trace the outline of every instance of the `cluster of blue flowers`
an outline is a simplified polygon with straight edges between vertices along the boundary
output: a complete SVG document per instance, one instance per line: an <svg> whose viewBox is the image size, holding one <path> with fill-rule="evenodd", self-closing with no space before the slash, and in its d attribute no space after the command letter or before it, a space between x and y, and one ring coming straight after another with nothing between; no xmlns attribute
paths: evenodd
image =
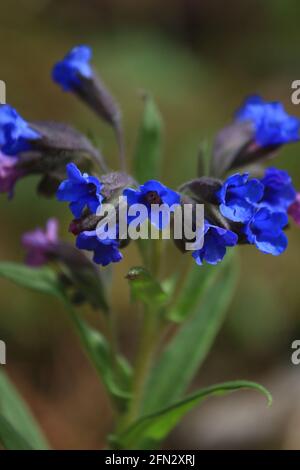
<svg viewBox="0 0 300 470"><path fill-rule="evenodd" d="M278 255L282 253L287 246L287 238L283 231L288 222L287 211L296 198L296 192L294 188L290 177L287 172L274 168L267 168L263 179L249 179L249 175L246 173L242 175L237 174L229 177L224 183L222 187L217 194L220 204L220 211L224 217L235 222L242 224L241 231L247 236L247 241L251 244L255 244L260 251L274 255Z"/></svg>
<svg viewBox="0 0 300 470"><path fill-rule="evenodd" d="M278 255L284 251L287 245L287 238L284 232L288 222L288 212L300 225L300 196L297 195L287 172L273 168L267 168L262 179L250 178L248 173L230 175L215 194L220 214L228 221L222 226L216 225L216 221L206 218L204 228L204 244L202 248L193 252L193 257L198 264L206 263L215 264L222 260L226 252L226 248L234 246L240 242L254 244L261 252ZM252 96L246 100L235 116L237 121L250 121L253 128L253 145L257 147L274 147L299 140L300 119L287 114L280 102L266 102L258 96ZM20 153L30 150L41 137L10 105L1 105L0 110L0 192L11 192L16 180L25 174L18 167L18 157ZM67 179L61 182L57 191L57 199L70 202L70 209L75 218L79 219L86 214L95 214L105 199L102 184L98 178L81 172L73 162L67 165ZM159 229L163 229L176 205L183 203L180 194L168 188L158 181L150 180L136 189L126 188L122 194L126 197L129 206L139 203L146 205L149 219ZM78 93L85 80L85 85L95 77L90 62L92 55L91 49L86 46L77 46L55 65L52 72L53 80L61 86L63 90ZM77 234L76 247L94 252L94 262L104 265L122 260L119 240L114 238L99 239L95 230L85 230ZM169 210L168 218L153 218L153 204L164 204Z"/></svg>

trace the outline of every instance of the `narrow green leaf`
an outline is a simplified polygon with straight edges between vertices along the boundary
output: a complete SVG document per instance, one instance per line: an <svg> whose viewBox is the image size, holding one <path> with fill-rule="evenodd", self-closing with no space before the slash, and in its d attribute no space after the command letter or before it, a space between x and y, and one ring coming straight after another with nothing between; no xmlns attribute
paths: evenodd
<svg viewBox="0 0 300 470"><path fill-rule="evenodd" d="M13 449L11 448L19 449L27 446L36 449L47 449L48 445L46 440L38 426L27 405L19 394L18 392L5 373L0 370L0 440L6 448Z"/></svg>
<svg viewBox="0 0 300 470"><path fill-rule="evenodd" d="M60 298L62 297L62 287L55 272L51 269L47 267L37 268L31 268L20 263L8 262L0 262L0 277L2 277L12 281L21 286L40 292L53 295Z"/></svg>
<svg viewBox="0 0 300 470"><path fill-rule="evenodd" d="M181 397L191 382L200 366L206 357L216 336L222 325L226 311L233 294L237 276L236 265L232 259L224 269L220 271L218 279L209 288L205 290L200 309L195 312L182 326L163 352L160 359L150 375L143 403L143 414L148 414L154 412L158 409L172 404Z"/></svg>
<svg viewBox="0 0 300 470"><path fill-rule="evenodd" d="M53 295L63 301L68 310L88 356L102 380L108 391L115 399L119 401L121 406L130 396L129 392L130 370L123 357L118 357L116 365L116 370L113 370L110 347L109 343L102 334L88 325L77 313L65 295L64 288L60 283L57 275L54 271L47 267L39 268L31 268L21 264L5 262L0 264L0 276L8 279L19 285L41 292Z"/></svg>
<svg viewBox="0 0 300 470"><path fill-rule="evenodd" d="M178 423L182 419L184 415L198 405L205 399L211 396L215 396L222 395L244 389L252 389L261 392L267 398L269 406L272 401L271 395L267 389L261 385L250 381L236 380L238 381L227 382L204 388L175 404L150 415L143 417L123 432L116 439L122 449L134 449L149 448L151 449L163 440L168 434Z"/></svg>
<svg viewBox="0 0 300 470"><path fill-rule="evenodd" d="M203 296L206 290L211 289L224 269L226 268L231 259L231 252L229 252L223 262L216 266L211 265L207 265L200 267L194 262L181 289L176 301L168 313L168 318L175 322L181 323L200 309Z"/></svg>
<svg viewBox="0 0 300 470"><path fill-rule="evenodd" d="M113 370L112 360L109 343L101 333L90 326L76 312L71 305L68 305L73 321L82 343L91 362L94 366L99 374L110 395L121 405L125 403L131 397L129 390L130 390L131 370L124 357L118 357L115 365L117 370Z"/></svg>
<svg viewBox="0 0 300 470"><path fill-rule="evenodd" d="M142 122L139 133L133 164L133 168L134 176L139 182L143 183L150 179L159 179L160 173L160 165L162 146L162 119L154 101L149 95L145 95L145 104Z"/></svg>
<svg viewBox="0 0 300 470"><path fill-rule="evenodd" d="M32 448L22 435L16 431L12 425L8 422L4 416L3 417L0 412L0 442L6 450L33 450Z"/></svg>
<svg viewBox="0 0 300 470"><path fill-rule="evenodd" d="M163 290L159 282L151 276L151 275L147 270L142 267L132 267L129 271L126 277L129 281L129 284L131 292L131 296L133 301L140 301L146 305L148 305L151 309L159 307L163 305L167 301L168 297L167 293Z"/></svg>

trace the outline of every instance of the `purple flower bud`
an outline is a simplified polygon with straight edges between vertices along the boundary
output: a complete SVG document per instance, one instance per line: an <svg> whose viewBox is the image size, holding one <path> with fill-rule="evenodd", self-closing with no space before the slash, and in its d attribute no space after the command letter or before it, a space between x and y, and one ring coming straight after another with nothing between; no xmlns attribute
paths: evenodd
<svg viewBox="0 0 300 470"><path fill-rule="evenodd" d="M13 197L13 192L14 186L17 180L25 174L25 171L19 168L17 164L18 164L18 157L7 156L0 152L0 193L8 193L9 197Z"/></svg>
<svg viewBox="0 0 300 470"><path fill-rule="evenodd" d="M300 193L297 193L295 201L292 203L288 209L288 214L292 217L296 224L300 226Z"/></svg>
<svg viewBox="0 0 300 470"><path fill-rule="evenodd" d="M37 228L30 232L26 232L22 237L22 245L28 250L26 258L26 263L30 266L41 266L45 264L49 261L49 257L56 246L58 242L58 222L55 218L50 218L47 222L45 229Z"/></svg>

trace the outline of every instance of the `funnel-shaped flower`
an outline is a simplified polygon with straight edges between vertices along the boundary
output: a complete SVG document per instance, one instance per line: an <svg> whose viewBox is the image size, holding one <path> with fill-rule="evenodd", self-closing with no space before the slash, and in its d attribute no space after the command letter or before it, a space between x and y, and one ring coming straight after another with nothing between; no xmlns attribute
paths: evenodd
<svg viewBox="0 0 300 470"><path fill-rule="evenodd" d="M220 204L220 211L222 215L232 221L245 223L250 219L255 212L256 208L256 203L260 201L263 195L264 187L260 181L256 179L249 179L249 175L246 173L244 174L235 174L227 178L222 187L217 193Z"/></svg>
<svg viewBox="0 0 300 470"><path fill-rule="evenodd" d="M285 212L272 212L266 208L260 208L245 227L244 230L250 244L255 244L258 249L264 253L271 254L276 256L281 254L286 249L288 242L287 238L283 230L286 226L288 222L288 218Z"/></svg>
<svg viewBox="0 0 300 470"><path fill-rule="evenodd" d="M209 264L216 264L220 262L224 257L226 253L226 248L231 246L235 246L238 241L238 236L233 232L224 228L219 227L211 224L205 221L204 236L204 243L202 248L193 252L192 255L195 260L197 264L202 265L204 260Z"/></svg>
<svg viewBox="0 0 300 470"><path fill-rule="evenodd" d="M39 133L32 129L28 123L20 116L14 108L9 105L0 105L0 148L6 155L16 155L20 152L28 150L31 148L31 142L40 138Z"/></svg>
<svg viewBox="0 0 300 470"><path fill-rule="evenodd" d="M254 125L256 143L261 146L270 146L279 145L300 140L299 139L299 135L300 121L297 117L291 116L285 111L283 105L279 102L267 102L258 96L252 96L245 100L245 101L241 108L236 112L236 119L239 121L249 121Z"/></svg>
<svg viewBox="0 0 300 470"><path fill-rule="evenodd" d="M57 191L57 197L59 201L66 201L70 202L70 208L74 216L78 218L81 216L83 209L87 206L92 213L96 213L97 209L103 200L103 197L100 192L102 186L99 180L94 176L90 176L86 173L81 174L80 171L74 163L67 164L67 172L68 178L61 183Z"/></svg>
<svg viewBox="0 0 300 470"><path fill-rule="evenodd" d="M57 62L53 68L52 75L54 81L58 83L62 87L64 91L71 91L80 86L80 77L90 78L93 73L90 65L90 61L92 56L92 51L88 46L80 45L75 47L69 51L66 55L63 60Z"/></svg>

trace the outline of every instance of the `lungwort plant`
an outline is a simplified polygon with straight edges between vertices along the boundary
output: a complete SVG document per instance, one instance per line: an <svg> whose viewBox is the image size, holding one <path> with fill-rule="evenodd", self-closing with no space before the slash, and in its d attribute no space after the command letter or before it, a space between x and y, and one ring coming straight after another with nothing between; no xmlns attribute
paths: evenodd
<svg viewBox="0 0 300 470"><path fill-rule="evenodd" d="M200 173L176 189L169 188L160 181L162 128L162 118L151 96L144 95L144 112L130 173L125 155L122 121L119 106L91 66L91 49L85 46L77 46L53 67L52 78L64 91L73 93L111 127L115 134L121 166L116 172L110 169L108 159L83 135L68 125L55 122L27 122L9 105L0 106L0 190L12 197L16 182L27 175L41 175L37 190L40 195L56 196L58 200L70 204L70 230L76 238L74 245L60 240L58 232L58 223L55 218L48 220L44 229L40 228L23 234L22 243L27 252L26 265L9 262L0 262L0 275L20 285L55 297L63 304L78 333L82 345L110 398L114 413L114 427L107 439L107 445L116 449L157 448L186 414L208 397L246 389L259 390L271 401L269 392L261 385L244 380L221 383L189 393L190 385L210 350L223 322L225 313L233 293L237 276L235 255L238 245L252 245L263 253L278 256L287 248L288 214L300 225L300 199L287 172L273 167L264 168L263 163L276 155L282 146L299 140L300 120L287 114L279 102L266 102L258 96L249 97L235 115L232 123L217 133L210 152L201 156ZM131 267L126 277L134 306L141 311L142 320L136 341L136 357L130 361L124 355L119 341L116 317L112 310L106 274L113 263L121 263L129 243L136 245L140 253L140 265ZM49 446L25 404L2 370L0 377L0 442L7 449L43 449ZM174 221L179 208L190 208L188 222L194 229L195 242L198 231L202 242L193 249L187 249L185 235L174 237ZM174 274L161 271L162 254L173 242L178 252L178 266L186 266ZM169 225L170 242L158 237L124 236L124 221L120 215L127 199L125 233L142 232L141 227L154 227L158 236ZM103 331L97 330L87 322L79 308L87 303L103 317ZM197 206L204 207L204 220L197 226ZM136 204L143 208L143 215L132 210ZM164 217L156 209L164 205ZM100 211L105 207L112 209L105 215Z"/></svg>

